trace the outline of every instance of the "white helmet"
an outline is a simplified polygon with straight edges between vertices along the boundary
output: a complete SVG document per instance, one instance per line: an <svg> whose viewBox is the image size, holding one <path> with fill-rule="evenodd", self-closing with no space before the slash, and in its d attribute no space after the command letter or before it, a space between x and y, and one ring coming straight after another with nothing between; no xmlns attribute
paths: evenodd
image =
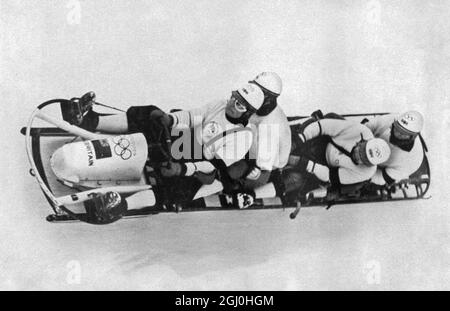
<svg viewBox="0 0 450 311"><path fill-rule="evenodd" d="M424 121L424 119L421 113L417 111L409 111L402 114L396 119L394 123L394 127L398 128L401 131L407 134L414 135L416 135L420 133L423 127Z"/></svg>
<svg viewBox="0 0 450 311"><path fill-rule="evenodd" d="M388 160L390 156L391 152L390 148L387 142L382 139L378 138L374 138L367 141L363 141L361 146L359 150L359 155L362 162L366 165L371 166L380 164Z"/></svg>
<svg viewBox="0 0 450 311"><path fill-rule="evenodd" d="M264 90L274 94L275 96L279 96L281 94L282 90L282 81L278 74L274 72L263 72L259 74L258 74L252 82L251 80L251 82L256 84L262 88Z"/></svg>
<svg viewBox="0 0 450 311"><path fill-rule="evenodd" d="M253 110L253 112L255 112L259 109L260 109L264 102L264 94L262 90L254 85L249 83L247 83L247 84L237 90L235 93L238 93L243 100L244 98L244 102L242 102L247 108L251 108L248 110Z"/></svg>

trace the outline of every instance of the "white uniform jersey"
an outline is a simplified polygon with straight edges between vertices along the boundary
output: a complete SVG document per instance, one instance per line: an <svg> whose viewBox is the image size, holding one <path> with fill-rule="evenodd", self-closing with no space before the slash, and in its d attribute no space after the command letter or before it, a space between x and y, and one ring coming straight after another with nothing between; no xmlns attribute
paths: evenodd
<svg viewBox="0 0 450 311"><path fill-rule="evenodd" d="M347 155L337 148L330 142L326 149L326 158L328 166L338 168L338 173L340 184L354 184L368 180L376 173L376 166L358 165L354 163L349 155L355 146L361 139L368 140L374 138L372 133L366 126L348 120L328 119L322 119L307 126L303 133L307 140L311 139L320 135L325 135L329 136L333 142L347 152Z"/></svg>
<svg viewBox="0 0 450 311"><path fill-rule="evenodd" d="M291 130L286 115L278 105L269 115L260 117L255 114L248 121L253 125L253 143L250 149L250 159L256 159L256 165L262 170L272 171L273 169L282 168L287 165L291 148Z"/></svg>
<svg viewBox="0 0 450 311"><path fill-rule="evenodd" d="M198 143L203 146L203 154L206 159L211 160L216 157L222 160L227 167L244 158L249 150L253 140L253 136L250 127L246 127L241 124L233 124L226 118L225 109L227 104L227 100L222 100L213 102L202 107L186 111L180 111L171 114L174 119L174 129L193 128Z"/></svg>
<svg viewBox="0 0 450 311"><path fill-rule="evenodd" d="M375 137L385 140L389 145L391 149L391 155L387 161L379 165L376 175L372 178L372 182L381 185L385 184L386 180L383 176L383 169L391 180L398 181L408 178L412 174L419 168L423 160L424 153L422 144L420 139L416 138L413 147L409 152L401 149L389 142L391 134L392 125L398 115L394 114L379 116L372 119L365 124L373 133Z"/></svg>

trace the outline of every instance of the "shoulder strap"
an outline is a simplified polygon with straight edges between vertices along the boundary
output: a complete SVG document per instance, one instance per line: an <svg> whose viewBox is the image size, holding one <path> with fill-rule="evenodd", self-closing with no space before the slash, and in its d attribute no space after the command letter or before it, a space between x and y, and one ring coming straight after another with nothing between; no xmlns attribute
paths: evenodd
<svg viewBox="0 0 450 311"><path fill-rule="evenodd" d="M353 162L353 160L351 154L352 153L348 151L341 146L335 143L333 139L330 140L331 144L341 152L352 159Z"/></svg>

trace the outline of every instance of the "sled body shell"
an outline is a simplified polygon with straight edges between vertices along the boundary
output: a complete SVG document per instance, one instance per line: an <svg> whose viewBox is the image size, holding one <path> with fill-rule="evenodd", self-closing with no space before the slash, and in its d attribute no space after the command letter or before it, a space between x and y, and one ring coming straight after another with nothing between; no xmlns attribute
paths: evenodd
<svg viewBox="0 0 450 311"><path fill-rule="evenodd" d="M107 184L136 183L141 179L143 170L148 154L147 143L144 135L140 133L135 134L115 136L103 139L89 140L70 143L63 145L54 152L50 160L50 165L56 177L63 183L91 188Z"/></svg>

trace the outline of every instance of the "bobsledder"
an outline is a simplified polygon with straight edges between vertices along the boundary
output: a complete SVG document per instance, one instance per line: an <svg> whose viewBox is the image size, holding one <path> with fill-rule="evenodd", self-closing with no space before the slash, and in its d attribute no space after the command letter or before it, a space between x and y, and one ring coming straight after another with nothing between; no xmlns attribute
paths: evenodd
<svg viewBox="0 0 450 311"><path fill-rule="evenodd" d="M98 193L115 191L125 196L157 186L163 186L157 172L158 164L149 157L149 147L142 134L108 135L88 131L64 121L57 117L52 117L44 111L48 106L64 106L80 98L54 99L43 103L33 112L26 127L20 131L25 135L27 152L31 167L30 172L37 180L53 211L46 219L51 222L60 221L81 221L93 224L107 224L122 218L138 217L167 212L185 212L239 209L229 194L219 194L215 204L203 198L195 200L190 204L158 204L141 209L124 211L118 218L101 219L93 205L93 201ZM259 209L297 207L290 217L295 218L301 206L327 206L354 203L422 199L430 188L430 169L427 157L427 149L423 138L424 156L422 164L418 170L408 178L387 187L375 187L369 184L356 190L346 189L332 195L326 191L311 191L305 196L292 195L287 198L256 199L246 210ZM341 116L359 122L363 119L382 115L387 113L372 113L370 114L349 114ZM156 147L160 150L170 150L171 142L167 130ZM311 116L289 117L291 127L296 127ZM70 153L75 161L63 165L57 160L64 153ZM49 122L54 127L32 127L36 118ZM102 165L93 166L94 161ZM99 103L95 104L117 109ZM70 174L76 170L78 174Z"/></svg>

